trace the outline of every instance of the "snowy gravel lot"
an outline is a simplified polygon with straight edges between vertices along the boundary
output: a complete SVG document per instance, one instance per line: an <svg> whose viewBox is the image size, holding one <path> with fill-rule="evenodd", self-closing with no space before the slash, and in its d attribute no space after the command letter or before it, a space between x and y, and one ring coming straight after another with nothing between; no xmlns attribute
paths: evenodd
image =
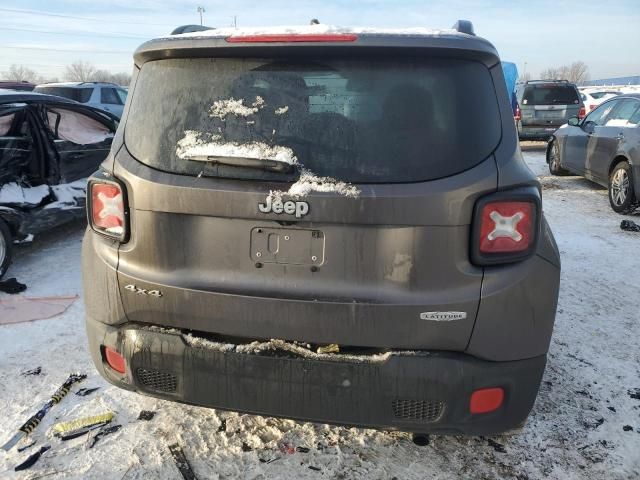
<svg viewBox="0 0 640 480"><path fill-rule="evenodd" d="M0 478L54 478L181 479L166 446L178 441L199 478L271 478L454 479L459 478L504 479L629 479L640 478L640 277L640 233L625 233L618 228L622 218L609 208L606 191L578 177L549 177L541 144L524 145L526 160L543 183L545 212L556 236L564 264L558 314L546 374L532 414L522 434L489 438L432 437L429 447L416 447L408 434L333 427L223 412L147 398L112 387L96 374L87 352L81 298L56 319L0 326L0 443L4 443L27 418L37 411L70 372L81 371L90 375L81 386L101 388L87 398L71 394L51 410L32 436L40 445L49 443L53 446L33 468L16 474L12 468L37 448L0 454ZM19 247L17 258L8 275L28 284L28 296L81 295L80 250L83 228L77 225L62 228L36 239L32 245ZM123 429L99 441L93 449L86 449L83 438L63 443L49 435L50 427L56 422L99 413L109 409L115 411ZM142 409L158 411L151 421L136 420ZM20 376L21 371L42 366L39 376ZM310 451L289 453L297 447L307 447ZM639 223L640 216L628 216Z"/></svg>

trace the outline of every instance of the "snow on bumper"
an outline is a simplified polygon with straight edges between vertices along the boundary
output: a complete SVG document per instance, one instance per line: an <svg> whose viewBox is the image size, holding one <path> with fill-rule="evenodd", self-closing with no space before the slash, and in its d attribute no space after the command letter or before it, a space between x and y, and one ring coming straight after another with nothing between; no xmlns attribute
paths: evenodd
<svg viewBox="0 0 640 480"><path fill-rule="evenodd" d="M482 435L498 433L516 427L525 420L533 405L546 362L546 356L511 362L489 362L459 353L429 352L400 352L384 355L381 361L359 361L358 357L333 362L316 356L300 356L290 351L275 349L212 348L205 342L198 342L176 330L157 329L127 324L117 327L108 326L88 318L87 325L91 354L100 374L119 387L160 398L227 410L316 422L429 433L444 433ZM474 390L498 386L505 389L505 402L496 412L480 415L469 414L469 399ZM123 353L127 364L126 373L121 375L109 368L103 359L102 346L107 346Z"/></svg>

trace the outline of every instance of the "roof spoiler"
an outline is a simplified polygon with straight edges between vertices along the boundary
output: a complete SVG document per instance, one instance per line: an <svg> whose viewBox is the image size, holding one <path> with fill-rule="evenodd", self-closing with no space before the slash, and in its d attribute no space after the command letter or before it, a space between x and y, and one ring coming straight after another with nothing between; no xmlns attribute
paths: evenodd
<svg viewBox="0 0 640 480"><path fill-rule="evenodd" d="M457 32L462 33L469 35L475 36L474 28L472 22L468 20L464 20L460 19L454 24L452 28L457 31Z"/></svg>
<svg viewBox="0 0 640 480"><path fill-rule="evenodd" d="M215 28L201 25L183 25L175 28L171 33L172 35L195 32L208 30L212 30Z"/></svg>

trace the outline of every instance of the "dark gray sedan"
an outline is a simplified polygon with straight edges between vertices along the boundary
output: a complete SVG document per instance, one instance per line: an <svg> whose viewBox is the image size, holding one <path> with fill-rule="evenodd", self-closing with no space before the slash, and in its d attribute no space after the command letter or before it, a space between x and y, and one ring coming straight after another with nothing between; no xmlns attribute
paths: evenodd
<svg viewBox="0 0 640 480"><path fill-rule="evenodd" d="M618 213L627 214L636 209L640 204L640 94L628 94L613 98L603 103L595 109L582 121L575 117L570 118L568 124L562 126L552 135L547 148L547 161L551 173L555 175L577 174L608 188L611 207Z"/></svg>

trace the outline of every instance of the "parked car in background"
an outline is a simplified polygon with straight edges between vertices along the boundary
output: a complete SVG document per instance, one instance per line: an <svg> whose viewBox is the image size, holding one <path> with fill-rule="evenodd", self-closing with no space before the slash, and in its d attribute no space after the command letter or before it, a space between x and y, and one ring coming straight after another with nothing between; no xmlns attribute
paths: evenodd
<svg viewBox="0 0 640 480"><path fill-rule="evenodd" d="M589 90L585 89L580 91L581 100L582 100L584 104L586 113L590 112L594 109L600 104L606 100L612 98L621 94L621 92L612 90Z"/></svg>
<svg viewBox="0 0 640 480"><path fill-rule="evenodd" d="M73 219L83 218L85 214L86 179L95 171L108 154L119 120L107 112L59 97L36 93L0 90L0 279L6 271L11 261L13 240L21 240Z"/></svg>
<svg viewBox="0 0 640 480"><path fill-rule="evenodd" d="M565 80L552 81L548 80L532 80L518 86L517 93L518 106L515 117L519 138L523 140L547 140L558 127L566 123L568 119L574 116L581 118L585 116L585 109L576 86Z"/></svg>
<svg viewBox="0 0 640 480"><path fill-rule="evenodd" d="M625 94L605 101L582 120L575 117L571 118L568 124L557 130L553 135L547 147L547 160L551 174L556 175L577 174L608 188L610 204L614 211L623 214L630 213L640 205L640 94Z"/></svg>
<svg viewBox="0 0 640 480"><path fill-rule="evenodd" d="M348 29L317 25L292 28L221 29L149 41L136 50L132 101L112 148L113 158L88 180L89 224L83 243L83 275L89 349L99 374L121 388L165 399L230 410L309 421L395 429L420 433L489 435L521 427L536 400L554 324L560 277L560 256L542 210L540 184L522 160L500 58L492 44L474 34L471 22L459 21L453 31Z"/></svg>
<svg viewBox="0 0 640 480"><path fill-rule="evenodd" d="M0 81L0 89L5 89L21 91L33 91L36 85L27 81Z"/></svg>
<svg viewBox="0 0 640 480"><path fill-rule="evenodd" d="M100 82L66 82L62 83L52 83L39 85L34 88L35 92L64 97L86 105L102 109L120 118L122 114L127 95L127 90L116 84Z"/></svg>

